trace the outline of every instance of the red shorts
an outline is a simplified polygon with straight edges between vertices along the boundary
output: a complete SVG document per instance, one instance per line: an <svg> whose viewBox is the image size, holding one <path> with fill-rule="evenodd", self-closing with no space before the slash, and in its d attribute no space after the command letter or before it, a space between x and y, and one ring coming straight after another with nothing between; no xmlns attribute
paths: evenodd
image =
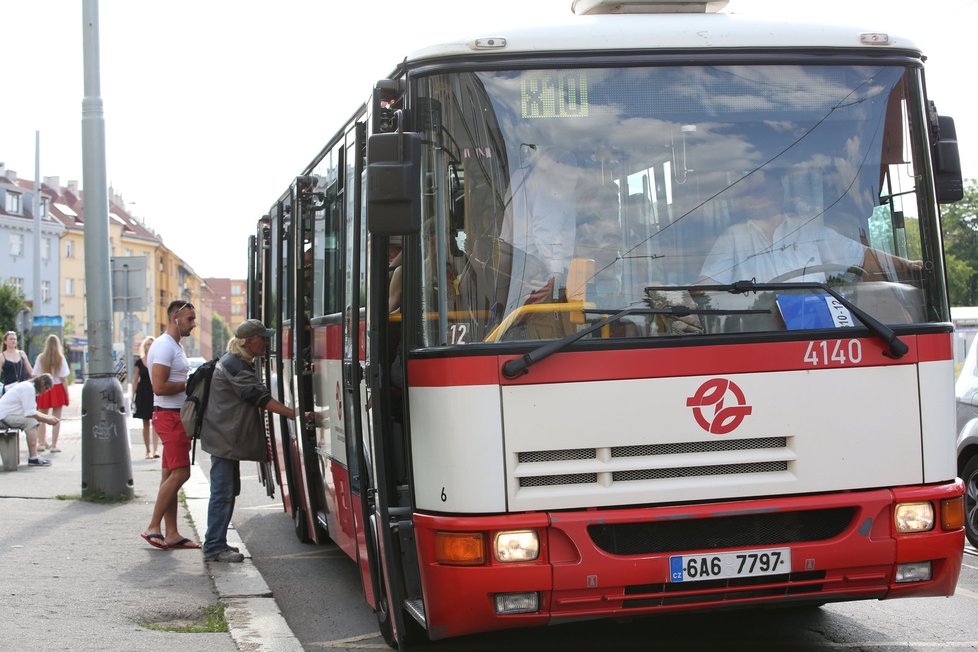
<svg viewBox="0 0 978 652"><path fill-rule="evenodd" d="M173 469L191 466L190 460L191 440L187 435L180 418L180 412L176 410L164 410L154 409L152 416L152 423L163 445L162 468Z"/></svg>
<svg viewBox="0 0 978 652"><path fill-rule="evenodd" d="M37 396L37 408L40 410L67 406L69 403L69 397L64 383L53 384L51 389L42 393Z"/></svg>

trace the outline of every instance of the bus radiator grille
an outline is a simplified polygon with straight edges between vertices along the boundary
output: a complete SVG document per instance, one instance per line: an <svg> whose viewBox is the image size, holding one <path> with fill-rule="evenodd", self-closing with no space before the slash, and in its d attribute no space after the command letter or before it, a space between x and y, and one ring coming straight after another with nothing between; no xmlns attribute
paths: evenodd
<svg viewBox="0 0 978 652"><path fill-rule="evenodd" d="M594 544L605 552L618 555L640 555L744 547L763 547L825 540L839 535L849 527L856 511L854 506L789 512L749 514L669 521L590 525L588 532Z"/></svg>
<svg viewBox="0 0 978 652"><path fill-rule="evenodd" d="M566 485L596 485L607 490L622 482L667 480L677 478L784 473L795 458L787 436L728 440L693 441L658 444L643 444L608 447L518 451L514 475L521 489Z"/></svg>
<svg viewBox="0 0 978 652"><path fill-rule="evenodd" d="M642 596L623 600L622 607L626 609L643 608L742 599L794 596L820 593L823 589L823 584L819 582L826 577L825 571L809 571L770 576L671 584L636 585L624 587L624 596Z"/></svg>

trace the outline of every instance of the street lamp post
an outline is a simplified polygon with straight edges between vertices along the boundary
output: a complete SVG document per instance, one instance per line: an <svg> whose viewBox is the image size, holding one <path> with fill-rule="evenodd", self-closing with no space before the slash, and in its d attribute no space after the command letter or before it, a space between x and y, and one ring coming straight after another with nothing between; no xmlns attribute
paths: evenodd
<svg viewBox="0 0 978 652"><path fill-rule="evenodd" d="M100 93L98 16L98 0L83 0L84 97L82 104L82 128L85 231L85 270L86 274L90 371L82 390L82 497L132 498L133 490L127 413L122 386L113 371L112 346L113 333L107 185L106 181L104 121Z"/></svg>

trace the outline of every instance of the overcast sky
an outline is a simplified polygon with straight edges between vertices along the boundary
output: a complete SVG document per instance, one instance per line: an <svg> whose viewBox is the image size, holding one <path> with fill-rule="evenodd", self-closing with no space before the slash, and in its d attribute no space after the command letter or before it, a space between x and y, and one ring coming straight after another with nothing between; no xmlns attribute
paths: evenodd
<svg viewBox="0 0 978 652"><path fill-rule="evenodd" d="M100 4L101 95L104 103L107 180L122 195L131 213L141 218L201 276L245 277L246 243L258 219L369 93L374 81L385 76L410 51L459 36L505 35L503 27L539 23L552 16L569 20L571 0L357 0L281 0L274 2L251 0L102 0ZM33 178L35 131L41 131L41 175L82 181L81 110L83 87L81 0L1 0L4 93L0 98L0 161L23 178ZM942 113L956 118L965 177L978 177L978 119L974 25L978 25L978 0L731 0L725 11L804 21L806 8L821 22L836 22L900 34L915 41L927 55L928 91Z"/></svg>

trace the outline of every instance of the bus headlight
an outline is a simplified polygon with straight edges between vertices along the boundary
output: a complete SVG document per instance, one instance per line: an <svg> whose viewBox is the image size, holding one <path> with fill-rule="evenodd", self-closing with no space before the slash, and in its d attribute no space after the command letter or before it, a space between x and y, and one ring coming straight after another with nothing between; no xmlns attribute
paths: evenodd
<svg viewBox="0 0 978 652"><path fill-rule="evenodd" d="M911 533L928 531L934 529L935 518L933 505L929 502L915 502L911 503L897 503L894 515L895 526L898 533Z"/></svg>
<svg viewBox="0 0 978 652"><path fill-rule="evenodd" d="M496 560L500 562L516 562L531 561L537 559L539 555L539 540L536 531L530 530L508 531L497 533L494 538L493 552Z"/></svg>

